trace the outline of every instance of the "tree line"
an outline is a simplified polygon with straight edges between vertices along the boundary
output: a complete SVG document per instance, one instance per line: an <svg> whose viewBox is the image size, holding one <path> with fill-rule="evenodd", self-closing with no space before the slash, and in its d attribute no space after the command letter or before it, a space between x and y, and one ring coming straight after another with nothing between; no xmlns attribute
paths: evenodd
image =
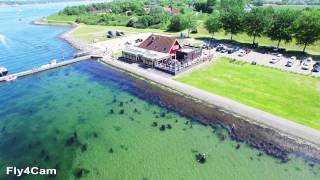
<svg viewBox="0 0 320 180"><path fill-rule="evenodd" d="M248 8L248 0L182 0L178 1L170 0L116 0L108 3L97 3L86 5L67 7L60 12L60 14L77 16L76 22L88 24L115 25L139 28L154 28L163 29L176 32L187 30L189 35L191 33L197 33L197 29L199 22L199 14L205 14L204 18L200 19L204 24L205 27L212 36L217 32L223 31L230 35L231 40L235 34L245 33L252 37L253 44L256 44L256 38L262 36L267 36L272 40L278 42L277 48L283 42L289 42L295 39L296 43L304 46L303 50L304 52L307 46L314 43L320 39L320 10L307 9L303 10L277 9L258 7ZM178 14L173 14L168 9L180 11Z"/></svg>
<svg viewBox="0 0 320 180"><path fill-rule="evenodd" d="M304 53L307 46L313 44L320 39L320 10L314 9L297 10L283 9L275 10L271 8L256 7L246 11L242 3L237 0L221 0L221 7L209 15L209 17L205 22L205 27L209 33L213 34L222 30L231 35L231 40L234 34L235 35L243 32L252 37L253 44L255 44L257 37L266 36L272 40L278 42L277 46L278 48L281 42L289 42L295 39L297 44L304 46L303 51Z"/></svg>

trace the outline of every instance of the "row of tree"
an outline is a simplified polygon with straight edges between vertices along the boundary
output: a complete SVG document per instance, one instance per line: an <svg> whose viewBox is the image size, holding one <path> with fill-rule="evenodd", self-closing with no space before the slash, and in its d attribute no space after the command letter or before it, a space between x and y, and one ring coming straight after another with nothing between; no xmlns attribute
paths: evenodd
<svg viewBox="0 0 320 180"><path fill-rule="evenodd" d="M214 11L205 22L205 27L211 35L223 29L226 33L230 34L232 39L233 35L244 32L253 38L253 43L255 43L256 37L265 36L269 37L271 40L278 41L278 48L282 41L289 42L295 39L297 44L304 45L303 52L304 52L307 46L314 43L320 39L320 10L289 10L291 9L274 10L270 8L255 8L250 11L246 12L241 4L233 3L221 7L220 11ZM238 0L221 0L231 2Z"/></svg>

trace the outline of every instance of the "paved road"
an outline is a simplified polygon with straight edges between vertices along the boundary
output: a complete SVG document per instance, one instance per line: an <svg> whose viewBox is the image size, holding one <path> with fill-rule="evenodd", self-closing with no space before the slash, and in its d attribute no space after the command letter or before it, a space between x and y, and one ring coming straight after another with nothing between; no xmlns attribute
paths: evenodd
<svg viewBox="0 0 320 180"><path fill-rule="evenodd" d="M216 95L202 90L182 83L178 82L167 77L164 77L143 69L139 67L132 65L119 61L110 60L107 58L105 58L105 62L110 65L122 70L132 73L173 89L208 103L219 107L247 118L260 124L266 125L270 127L278 130L291 136L300 138L317 145L320 146L320 131L304 126L280 117L274 115L239 103L221 96Z"/></svg>

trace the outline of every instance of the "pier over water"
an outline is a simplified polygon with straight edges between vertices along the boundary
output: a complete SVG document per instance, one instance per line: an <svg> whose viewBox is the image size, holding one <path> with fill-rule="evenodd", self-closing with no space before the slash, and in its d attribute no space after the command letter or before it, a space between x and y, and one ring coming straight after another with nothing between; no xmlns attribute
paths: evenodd
<svg viewBox="0 0 320 180"><path fill-rule="evenodd" d="M0 82L14 80L18 78L26 76L35 74L41 72L60 67L68 65L82 61L87 60L95 60L99 58L99 56L87 55L85 56L83 56L60 62L56 62L40 66L40 67L35 68L21 72L12 74L5 75L7 76L0 77Z"/></svg>

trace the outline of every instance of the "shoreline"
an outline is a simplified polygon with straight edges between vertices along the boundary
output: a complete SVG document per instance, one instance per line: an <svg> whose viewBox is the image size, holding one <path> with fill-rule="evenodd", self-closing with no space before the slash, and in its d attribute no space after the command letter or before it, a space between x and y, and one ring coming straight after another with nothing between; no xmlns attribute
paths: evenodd
<svg viewBox="0 0 320 180"><path fill-rule="evenodd" d="M222 127L226 129L233 140L247 143L252 147L262 150L267 154L279 159L283 162L288 162L290 153L296 155L320 164L320 133L316 130L297 124L297 127L285 127L281 128L262 123L261 121L252 115L244 115L222 106L220 101L215 94L206 93L206 97L202 98L198 96L194 96L191 92L194 88L189 89L189 91L183 91L176 87L181 85L185 87L190 88L189 86L177 82L173 83L178 86L174 86L170 85L174 80L169 79L158 76L148 74L148 76L142 72L138 72L128 65L110 60L104 60L102 63L128 75L136 82L141 89L151 97L153 96L167 107L185 116L196 120L205 125L209 125L213 127ZM311 131L311 133L307 132L301 137L302 133L298 134L293 132L299 132L300 128ZM282 124L279 121L277 125ZM203 90L197 89L198 92ZM243 110L241 107L239 111ZM162 79L159 81L156 79ZM290 129L295 131L289 131ZM296 123L290 122L292 124Z"/></svg>
<svg viewBox="0 0 320 180"><path fill-rule="evenodd" d="M201 123L214 127L221 126L226 128L233 140L245 142L251 146L264 151L269 155L280 159L284 162L288 161L288 154L294 154L300 156L306 159L320 163L320 132L302 125L298 125L298 128L295 127L296 123L288 122L291 126L286 125L286 121L282 122L283 119L265 112L258 110L258 113L263 112L263 116L255 117L246 111L247 106L241 104L236 102L241 108L236 110L231 108L233 106L228 103L233 102L225 98L209 93L206 94L213 97L213 101L209 102L207 98L200 98L196 96L188 91L184 91L173 86L168 86L167 81L175 81L168 78L161 83L156 79L164 77L156 77L150 78L150 74L146 74L136 71L133 67L122 65L111 60L101 62L122 72L135 79L140 86L149 91L150 95L159 97L164 104L170 109L172 109L186 116L196 119ZM40 25L48 25L55 26L60 25L73 27L72 29L62 34L60 37L76 49L84 51L90 49L89 45L72 36L71 33L78 27L77 24L56 24L47 22L42 20L33 21L33 24ZM273 122L263 123L260 118L267 122L268 117L273 117L278 122L272 125ZM228 100L223 106L224 100L221 105L221 98ZM301 130L311 131L302 135ZM192 88L187 85L184 85L184 87ZM249 109L257 109L249 107ZM203 91L199 89L197 91Z"/></svg>
<svg viewBox="0 0 320 180"><path fill-rule="evenodd" d="M74 23L57 23L49 22L45 19L41 18L43 19L40 19L32 21L32 24L36 25L53 26L63 26L70 27L71 29L61 34L59 37L69 44L74 48L80 51L88 51L92 48L86 43L85 43L78 39L72 36L71 34L79 27L78 24Z"/></svg>

